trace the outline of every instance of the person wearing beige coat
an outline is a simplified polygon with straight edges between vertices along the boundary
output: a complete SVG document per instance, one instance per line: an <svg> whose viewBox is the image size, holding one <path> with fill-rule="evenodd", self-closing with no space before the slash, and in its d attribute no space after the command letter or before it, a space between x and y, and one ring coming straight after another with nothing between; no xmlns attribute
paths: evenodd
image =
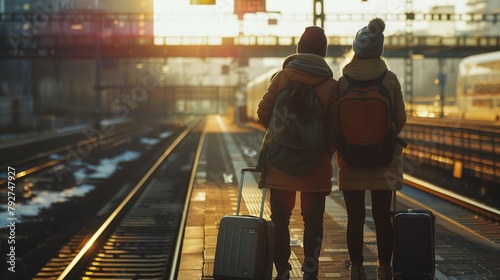
<svg viewBox="0 0 500 280"><path fill-rule="evenodd" d="M365 190L371 191L372 213L376 228L378 255L377 279L392 279L392 273L391 262L393 246L393 230L391 220L391 204L393 191L402 189L403 175L402 145L398 142L391 162L388 166L366 167L358 167L350 166L344 161L341 151L337 155L337 163L339 167L338 178L339 188L343 193L348 218L347 233L347 242L351 264L350 273L351 279L366 279L363 263L363 229L365 218ZM388 68L382 56L385 24L382 19L377 18L370 21L369 25L359 30L353 43L353 48L349 55L353 58L346 58L347 63L342 70L342 75L339 79L339 94L343 93L349 85L344 75L359 81L366 81L375 79L381 76ZM397 75L388 70L382 82L390 95L393 105L393 128L398 135L406 124L406 112L401 87Z"/></svg>
<svg viewBox="0 0 500 280"><path fill-rule="evenodd" d="M259 104L257 113L262 124L268 130L275 101L282 88L290 81L315 86L316 95L323 108L324 114L326 145L322 156L319 161L309 173L302 177L287 173L277 168L268 162L264 162L264 168L259 180L259 186L270 188L271 220L275 224L274 253L274 263L278 274L276 279L290 279L290 267L289 260L291 252L290 243L289 221L296 201L296 191L301 193L301 212L304 222L304 244L303 279L317 280L319 264L319 253L321 249L323 234L323 219L326 196L331 192L332 164L332 157L336 149L334 133L337 113L334 105L338 103L337 86L337 81L333 79L333 73L324 58L327 52L327 41L322 28L315 26L311 26L306 28L298 43L297 53L285 58L282 70L278 71L270 83ZM269 138L267 133L261 151L265 151Z"/></svg>
<svg viewBox="0 0 500 280"><path fill-rule="evenodd" d="M340 168L338 176L340 182L339 187L341 191L368 190L399 190L402 186L403 163L401 154L402 147L398 142L392 162L389 165L375 168L363 168L348 166L343 159L341 153L337 157L337 163ZM356 59L343 68L343 74L347 75L355 80L371 80L380 76L387 68L385 61L379 58L375 59ZM396 134L400 133L406 122L406 113L400 84L394 72L388 71L382 83L386 88L393 101L394 111L394 119L393 123ZM339 93L344 92L348 88L348 83L345 77L339 77Z"/></svg>

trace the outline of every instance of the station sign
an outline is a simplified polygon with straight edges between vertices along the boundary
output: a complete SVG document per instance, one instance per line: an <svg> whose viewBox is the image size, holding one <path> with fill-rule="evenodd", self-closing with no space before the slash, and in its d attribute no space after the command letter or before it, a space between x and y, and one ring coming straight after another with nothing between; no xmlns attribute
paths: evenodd
<svg viewBox="0 0 500 280"><path fill-rule="evenodd" d="M216 0L190 0L190 5L214 5L216 4Z"/></svg>

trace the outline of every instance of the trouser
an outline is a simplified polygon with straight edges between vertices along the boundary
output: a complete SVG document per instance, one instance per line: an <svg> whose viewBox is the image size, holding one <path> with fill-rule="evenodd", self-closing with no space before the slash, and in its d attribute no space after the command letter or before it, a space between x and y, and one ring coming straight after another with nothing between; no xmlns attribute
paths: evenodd
<svg viewBox="0 0 500 280"><path fill-rule="evenodd" d="M323 237L323 216L325 209L325 203L326 193L308 192L301 192L301 214L303 218L304 226L304 234L303 239L304 245L304 257L303 270L307 273L317 273L318 269L318 263ZM292 212L295 205L296 195L296 191L287 191L270 189L271 219L275 225L275 239L274 262L277 270L289 268L289 260L291 253L289 223Z"/></svg>
<svg viewBox="0 0 500 280"><path fill-rule="evenodd" d="M363 232L366 213L365 212L365 191L344 191L343 194L347 212L347 244L351 262L354 265L362 265L364 260L363 253ZM393 229L391 219L392 215L391 211L392 191L371 191L372 213L376 229L376 233L378 253L378 259L379 263L390 264L393 248Z"/></svg>

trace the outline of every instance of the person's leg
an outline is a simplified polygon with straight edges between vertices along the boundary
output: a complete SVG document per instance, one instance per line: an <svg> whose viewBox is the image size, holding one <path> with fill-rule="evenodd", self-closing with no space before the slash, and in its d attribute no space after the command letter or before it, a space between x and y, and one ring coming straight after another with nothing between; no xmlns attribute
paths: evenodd
<svg viewBox="0 0 500 280"><path fill-rule="evenodd" d="M371 191L372 199L372 213L376 229L377 242L378 252L378 258L379 262L385 265L390 265L392 256L393 244L393 229L391 220L392 214L391 209L392 195L392 191Z"/></svg>
<svg viewBox="0 0 500 280"><path fill-rule="evenodd" d="M301 192L301 215L303 216L304 226L304 234L303 238L304 246L304 262L302 268L304 272L304 279L317 279L319 264L318 262L322 244L323 234L323 217L325 209L325 205L326 193Z"/></svg>
<svg viewBox="0 0 500 280"><path fill-rule="evenodd" d="M295 198L296 192L284 191L280 190L270 189L271 219L275 226L274 247L274 263L278 272L278 276L284 276L286 280L286 273L290 269L289 258L291 253L290 246L289 222L295 203Z"/></svg>
<svg viewBox="0 0 500 280"><path fill-rule="evenodd" d="M378 261L379 265L377 269L377 279L392 279L391 261L393 248L393 228L391 220L392 215L391 208L392 197L393 191L371 191L372 199L372 213L376 229L377 244L378 252Z"/></svg>
<svg viewBox="0 0 500 280"><path fill-rule="evenodd" d="M364 259L363 253L364 225L366 213L365 208L365 191L344 191L343 193L347 214L347 245L349 253L351 265L350 270L350 279L366 279L366 277L363 265Z"/></svg>
<svg viewBox="0 0 500 280"><path fill-rule="evenodd" d="M347 244L350 257L351 264L359 266L363 265L364 258L363 253L363 243L365 215L365 191L344 191L343 194L346 207L347 215Z"/></svg>

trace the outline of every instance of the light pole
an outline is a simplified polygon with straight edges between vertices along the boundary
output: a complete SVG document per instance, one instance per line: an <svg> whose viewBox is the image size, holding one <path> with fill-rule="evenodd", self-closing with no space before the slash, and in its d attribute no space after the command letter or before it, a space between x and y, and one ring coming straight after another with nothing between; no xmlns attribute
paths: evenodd
<svg viewBox="0 0 500 280"><path fill-rule="evenodd" d="M439 92L440 100L440 117L444 119L444 113L445 97L445 93L446 75L443 71L443 68L444 62L442 58L439 58L438 63L439 68L438 79Z"/></svg>

